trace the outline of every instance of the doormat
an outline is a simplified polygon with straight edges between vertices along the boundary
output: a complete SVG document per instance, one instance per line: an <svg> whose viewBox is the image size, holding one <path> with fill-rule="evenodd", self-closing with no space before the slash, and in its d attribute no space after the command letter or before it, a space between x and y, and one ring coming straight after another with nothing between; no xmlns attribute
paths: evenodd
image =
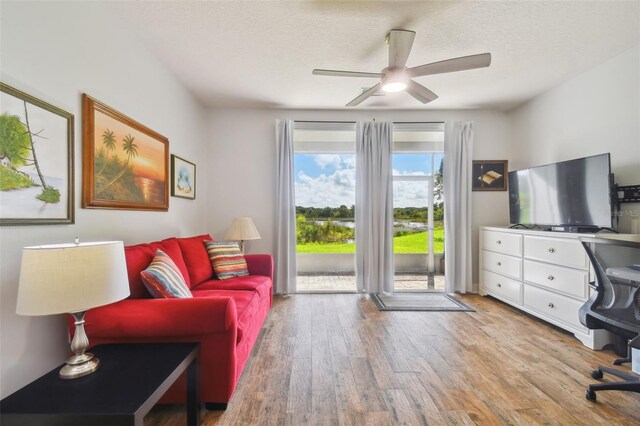
<svg viewBox="0 0 640 426"><path fill-rule="evenodd" d="M370 296L380 311L450 311L473 312L476 311L457 299L453 295L442 293L395 293L390 295L382 294L373 294Z"/></svg>

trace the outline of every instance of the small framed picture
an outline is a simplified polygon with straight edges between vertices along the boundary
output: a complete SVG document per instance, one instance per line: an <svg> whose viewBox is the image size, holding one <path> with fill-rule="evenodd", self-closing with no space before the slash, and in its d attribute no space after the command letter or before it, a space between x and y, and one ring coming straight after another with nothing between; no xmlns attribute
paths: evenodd
<svg viewBox="0 0 640 426"><path fill-rule="evenodd" d="M171 196L190 199L195 199L196 193L196 165L175 155L171 154Z"/></svg>
<svg viewBox="0 0 640 426"><path fill-rule="evenodd" d="M472 191L506 191L508 182L508 160L500 160L478 161L474 160L472 164Z"/></svg>

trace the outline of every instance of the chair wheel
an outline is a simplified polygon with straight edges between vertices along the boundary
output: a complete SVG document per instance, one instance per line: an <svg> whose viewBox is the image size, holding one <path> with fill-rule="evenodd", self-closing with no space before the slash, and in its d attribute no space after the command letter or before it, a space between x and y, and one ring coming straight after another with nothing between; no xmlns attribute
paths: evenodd
<svg viewBox="0 0 640 426"><path fill-rule="evenodd" d="M590 401L595 402L596 400L596 393L588 389L587 389L585 393L585 398Z"/></svg>
<svg viewBox="0 0 640 426"><path fill-rule="evenodd" d="M591 377L595 379L601 379L603 378L603 374L601 370L597 369L591 371Z"/></svg>

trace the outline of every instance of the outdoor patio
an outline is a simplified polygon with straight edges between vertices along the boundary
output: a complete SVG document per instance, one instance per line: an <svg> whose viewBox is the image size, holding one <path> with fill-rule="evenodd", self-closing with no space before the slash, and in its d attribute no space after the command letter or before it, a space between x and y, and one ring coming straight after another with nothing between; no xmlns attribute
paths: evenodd
<svg viewBox="0 0 640 426"><path fill-rule="evenodd" d="M328 274L302 274L297 276L297 288L298 292L351 292L355 291L355 275L351 274ZM397 274L395 277L395 291L444 291L444 275L440 274L436 274L429 276L425 274Z"/></svg>

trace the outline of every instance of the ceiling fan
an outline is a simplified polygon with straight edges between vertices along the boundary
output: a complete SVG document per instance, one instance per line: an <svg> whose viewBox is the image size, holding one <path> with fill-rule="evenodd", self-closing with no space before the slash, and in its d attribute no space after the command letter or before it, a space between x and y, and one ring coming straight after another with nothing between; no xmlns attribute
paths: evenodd
<svg viewBox="0 0 640 426"><path fill-rule="evenodd" d="M479 68L488 67L491 62L491 53L486 53L454 58L409 68L405 67L415 36L415 31L393 29L387 34L386 39L389 49L389 65L378 73L319 69L314 69L313 74L318 75L350 77L381 78L380 82L362 93L345 106L356 106L379 91L392 92L398 92L404 90L421 102L425 104L438 98L438 96L430 90L411 79L415 77L460 71Z"/></svg>

